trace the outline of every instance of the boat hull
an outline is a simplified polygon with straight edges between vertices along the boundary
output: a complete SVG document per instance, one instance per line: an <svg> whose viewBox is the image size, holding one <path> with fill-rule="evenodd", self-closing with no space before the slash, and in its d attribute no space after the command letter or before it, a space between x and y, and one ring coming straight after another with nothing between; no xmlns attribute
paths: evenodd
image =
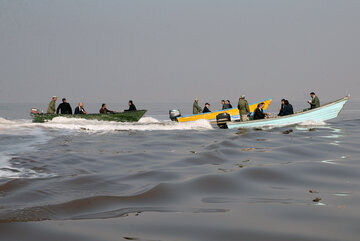
<svg viewBox="0 0 360 241"><path fill-rule="evenodd" d="M279 126L277 127L292 125L300 123L309 122L313 122L317 123L326 121L337 117L347 101L349 100L349 96L338 100L319 107L319 108L304 111L291 115L279 117L260 120L251 121L243 122L227 122L227 126L229 129L240 128L259 128L271 126Z"/></svg>
<svg viewBox="0 0 360 241"><path fill-rule="evenodd" d="M185 116L179 117L177 117L177 121L180 122L194 121L202 119L205 119L211 121L216 121L216 116L222 113L226 113L230 114L231 118L231 120L239 120L240 118L239 112L238 108L230 108L232 109L227 109L219 111L211 112L207 113L203 113ZM250 104L249 105L250 112L252 112L256 109L258 104L262 102L265 104L264 109L267 109L270 104L272 100L273 99L268 99L266 100Z"/></svg>
<svg viewBox="0 0 360 241"><path fill-rule="evenodd" d="M136 111L128 111L119 113L105 114L79 114L75 115L63 114L31 114L32 116L33 122L38 123L43 123L51 120L54 118L59 117L74 118L78 118L90 120L108 121L123 122L135 122L139 121L141 117L145 114L147 110L138 110Z"/></svg>

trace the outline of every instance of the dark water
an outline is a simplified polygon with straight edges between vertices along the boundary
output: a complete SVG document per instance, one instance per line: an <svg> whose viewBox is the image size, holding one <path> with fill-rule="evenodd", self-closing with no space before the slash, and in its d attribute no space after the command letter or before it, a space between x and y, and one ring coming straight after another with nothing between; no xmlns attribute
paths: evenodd
<svg viewBox="0 0 360 241"><path fill-rule="evenodd" d="M34 124L22 117L29 107L24 105L0 105L0 201L0 228L1 240L184 240L359 240L360 232L360 116L358 100L350 100L338 119L310 126L302 125L262 130L220 130L204 121L184 124L166 122L168 106L150 105L145 108L152 109L146 118L135 124L107 123L59 119L47 124Z"/></svg>

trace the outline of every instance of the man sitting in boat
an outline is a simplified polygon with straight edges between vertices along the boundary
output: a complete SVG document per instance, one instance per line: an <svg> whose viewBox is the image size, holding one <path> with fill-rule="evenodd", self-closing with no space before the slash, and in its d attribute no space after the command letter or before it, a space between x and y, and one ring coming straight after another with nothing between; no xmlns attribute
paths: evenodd
<svg viewBox="0 0 360 241"><path fill-rule="evenodd" d="M72 114L72 109L70 105L67 101L66 98L63 98L62 101L61 105L60 103L56 111L56 115L57 113L58 115L60 110L60 114Z"/></svg>
<svg viewBox="0 0 360 241"><path fill-rule="evenodd" d="M268 118L268 114L264 113L263 110L263 109L265 105L264 103L262 103L258 104L258 105L254 112L254 117L253 115L254 120L263 119Z"/></svg>
<svg viewBox="0 0 360 241"><path fill-rule="evenodd" d="M204 108L203 113L206 113L211 112L209 108L210 108L210 104L208 103L206 103Z"/></svg>
<svg viewBox="0 0 360 241"><path fill-rule="evenodd" d="M226 109L225 108L225 100L221 100L222 110Z"/></svg>
<svg viewBox="0 0 360 241"><path fill-rule="evenodd" d="M311 92L310 95L312 99L313 100L307 102L310 104L310 109L314 109L320 107L320 101L319 99L314 92Z"/></svg>
<svg viewBox="0 0 360 241"><path fill-rule="evenodd" d="M198 101L199 101L198 98L196 98L193 104L193 114L197 114L202 113L202 108L199 106Z"/></svg>
<svg viewBox="0 0 360 241"><path fill-rule="evenodd" d="M54 114L55 112L55 108L56 104L57 96L53 96L52 99L49 104L47 111L48 114Z"/></svg>
<svg viewBox="0 0 360 241"><path fill-rule="evenodd" d="M226 109L230 109L233 108L230 102L230 100L227 100L225 101Z"/></svg>
<svg viewBox="0 0 360 241"><path fill-rule="evenodd" d="M278 108L279 112L278 116L279 115L280 117L280 113L283 111L284 105L284 103L285 99L282 99L281 102L281 107Z"/></svg>
<svg viewBox="0 0 360 241"><path fill-rule="evenodd" d="M83 107L83 103L81 101L75 109L74 114L87 114L87 113Z"/></svg>
<svg viewBox="0 0 360 241"><path fill-rule="evenodd" d="M239 99L238 106L240 117L241 121L247 121L248 119L248 117L247 117L250 112L249 106L247 100L245 99L245 95L241 95Z"/></svg>
<svg viewBox="0 0 360 241"><path fill-rule="evenodd" d="M134 105L132 100L129 100L128 105L129 105L129 109L123 111L136 111L137 110L135 105Z"/></svg>
<svg viewBox="0 0 360 241"><path fill-rule="evenodd" d="M232 108L232 105L230 104L230 100L226 100L224 105L223 106L224 109L228 109Z"/></svg>
<svg viewBox="0 0 360 241"><path fill-rule="evenodd" d="M109 110L108 111L107 107L105 103L103 103L101 109L99 111L100 114L115 113L115 111Z"/></svg>
<svg viewBox="0 0 360 241"><path fill-rule="evenodd" d="M284 100L284 105L282 109L279 114L279 116L283 116L290 115L294 113L293 111L293 107L292 106L289 102L288 100Z"/></svg>

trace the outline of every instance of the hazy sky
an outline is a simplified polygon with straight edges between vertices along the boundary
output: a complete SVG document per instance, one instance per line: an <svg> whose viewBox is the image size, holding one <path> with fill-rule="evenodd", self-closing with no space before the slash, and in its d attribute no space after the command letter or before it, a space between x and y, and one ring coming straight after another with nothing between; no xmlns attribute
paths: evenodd
<svg viewBox="0 0 360 241"><path fill-rule="evenodd" d="M139 0L0 0L0 102L48 102L52 95L65 96L72 102L126 102L129 98L141 102L186 102L198 97L204 102L228 98L234 101L242 94L246 94L250 101L271 97L275 99L308 99L308 93L315 90L322 99L339 98L349 93L354 97L360 98L360 1L281 0L189 0Z"/></svg>

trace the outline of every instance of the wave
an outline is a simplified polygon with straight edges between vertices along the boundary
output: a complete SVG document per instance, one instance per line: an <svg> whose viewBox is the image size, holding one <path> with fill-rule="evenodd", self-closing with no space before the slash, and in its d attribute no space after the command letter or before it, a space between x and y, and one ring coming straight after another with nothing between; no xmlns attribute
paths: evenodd
<svg viewBox="0 0 360 241"><path fill-rule="evenodd" d="M48 142L51 138L44 130L36 128L23 128L25 124L19 124L14 121L8 121L7 128L10 128L11 131L5 131L0 132L0 178L38 178L51 177L55 174L42 173L31 169L21 167L17 161L14 161L20 154L34 150L37 146ZM22 128L14 128L14 126L19 126Z"/></svg>
<svg viewBox="0 0 360 241"><path fill-rule="evenodd" d="M90 120L72 118L58 117L46 123L36 125L45 127L49 128L60 129L83 131L105 132L112 131L127 131L131 130L140 131L172 130L200 130L213 129L210 123L206 120L200 120L193 122L184 123L180 123L168 121L160 121L152 117L145 117L141 118L139 122L134 123L110 122L106 121Z"/></svg>

